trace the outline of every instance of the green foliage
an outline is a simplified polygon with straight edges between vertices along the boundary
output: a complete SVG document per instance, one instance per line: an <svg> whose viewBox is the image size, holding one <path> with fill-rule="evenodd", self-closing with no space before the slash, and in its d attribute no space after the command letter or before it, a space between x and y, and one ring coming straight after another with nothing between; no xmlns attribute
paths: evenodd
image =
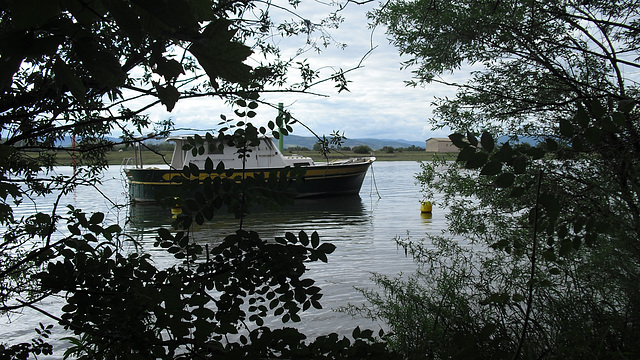
<svg viewBox="0 0 640 360"><path fill-rule="evenodd" d="M97 242L87 243L75 237L68 238L64 245L71 251L61 250L64 258L50 261L45 272L39 275L43 289L67 293L67 304L62 309L61 323L78 335L83 335L81 346L67 350L69 354L113 358L130 354L139 354L146 358L163 358L187 351L193 356L205 354L213 348L222 349L232 345L221 342L223 337L247 329L248 321L260 327L268 313L280 316L283 322L300 321L299 312L310 307L319 308L320 290L311 279L302 278L306 261L323 260L335 248L329 244L321 244L316 233L309 236L303 232L296 236L289 233L273 242L262 240L257 233L241 230L228 236L204 255L205 249L190 240L188 230L173 232L161 227L158 231L156 244L184 260L183 264L160 269L153 265L149 254L134 253L124 254L112 245ZM101 224L96 220L83 224L87 216L75 210L74 215L78 222L71 222L69 226L78 229L81 235L94 234ZM251 305L245 311L243 304ZM195 262L198 257L204 260Z"/></svg>
<svg viewBox="0 0 640 360"><path fill-rule="evenodd" d="M306 147L302 146L290 146L285 149L291 153L292 153L296 151L310 151L310 149ZM315 148L314 150L316 150Z"/></svg>
<svg viewBox="0 0 640 360"><path fill-rule="evenodd" d="M423 147L419 147L414 145L410 145L410 146L405 148L401 148L401 150L408 151L425 151L425 148Z"/></svg>
<svg viewBox="0 0 640 360"><path fill-rule="evenodd" d="M393 153L395 149L393 147L389 146L384 146L381 150L385 152L386 153L391 153L389 154Z"/></svg>
<svg viewBox="0 0 640 360"><path fill-rule="evenodd" d="M251 156L250 147L262 135L288 135L298 121L285 110L261 128L248 123L256 117L261 92L275 86L280 91L306 91L315 81L324 82L319 71L300 65L302 83L286 83L294 59L283 60L273 42L274 32L288 37L304 33L307 46L318 48L313 35L324 30L305 19L275 23L261 3L250 1L177 0L173 1L118 0L66 1L4 1L0 17L0 223L4 230L0 248L0 312L5 313L31 307L39 311L40 302L55 296L62 303L60 316L44 312L70 333L65 358L278 358L391 358L385 346L369 331L355 330L351 340L332 334L310 341L295 329L265 329L264 317L277 316L285 323L299 322L303 311L320 307L321 290L304 275L308 261L327 261L334 245L320 242L319 234L300 232L267 241L241 225L254 204L272 207L290 203L292 194L285 191L287 179L296 179L296 169L285 170L284 176L224 178L205 182L204 190L193 192L194 183L185 179L183 188L192 193L177 200L184 211L172 229L158 228L155 245L176 257L176 264L163 268L117 224L110 224L103 213L87 213L71 207L62 215L60 199L78 186L98 186L101 169L106 166L105 153L115 147L169 134L173 126L170 119L153 125L144 111L158 103L170 112L182 98L212 97L228 102L235 118L221 115L217 137L236 147L240 157ZM192 226L210 220L223 207L235 213L240 220L237 232L205 244L193 241ZM0 345L0 359L53 354L53 348L48 342L53 327L41 325L30 343ZM44 195L54 199L52 209L16 219L12 208L29 199L36 203ZM53 174L59 152L71 153L77 166L71 177ZM191 137L187 150L202 154L211 134ZM339 91L348 90L343 69L330 76ZM245 62L255 52L271 61L252 67ZM186 179L202 171L194 165L181 170ZM337 133L324 144L339 146L343 137ZM115 131L123 134L117 145L108 137ZM294 14L297 2L278 8ZM335 14L324 25L329 26L342 20ZM204 170L214 170L211 161Z"/></svg>
<svg viewBox="0 0 640 360"><path fill-rule="evenodd" d="M356 310L387 320L396 332L390 340L395 349L412 358L628 358L639 357L640 350L634 338L640 328L638 273L640 225L640 163L637 143L640 136L639 88L628 74L640 66L635 60L637 39L636 22L627 15L638 11L637 5L627 1L608 2L534 1L504 3L499 1L479 2L464 1L394 1L373 14L376 20L387 25L397 47L412 57L406 64L415 68L416 82L434 82L437 75L469 63L478 65L467 82L458 86L456 97L437 99L433 126L452 129L451 142L460 149L456 163L440 161L425 165L417 177L427 198L439 192L438 206L448 207L448 241L431 235L424 241L399 241L421 267L414 276L404 280L379 277L375 279L385 292L364 292L372 304ZM612 55L627 51L634 55L623 61ZM457 243L470 249L449 250ZM519 141L524 137L536 139L530 144ZM411 311L418 323L404 315Z"/></svg>
<svg viewBox="0 0 640 360"><path fill-rule="evenodd" d="M371 154L373 150L367 145L357 145L352 148L352 149L354 153L359 154Z"/></svg>
<svg viewBox="0 0 640 360"><path fill-rule="evenodd" d="M364 306L351 305L343 310L355 315L363 315L375 320L388 321L391 331L386 338L391 347L408 359L472 358L479 359L511 359L512 355L508 351L512 343L513 328L509 327L507 322L495 322L501 318L517 321L521 313L505 311L507 305L517 306L523 301L516 294L497 297L491 300L491 306L476 306L492 295L493 287L476 282L472 272L479 271L496 275L508 272L514 265L502 259L489 259L482 256L475 258L471 249L439 236L428 244L409 239L395 239L421 265L417 271L406 278L394 278L378 274L373 276L373 281L382 289L382 293L369 289L360 289L370 303Z"/></svg>
<svg viewBox="0 0 640 360"><path fill-rule="evenodd" d="M53 325L48 325L46 326L39 322L39 327L34 329L38 336L37 338L32 339L30 343L21 343L12 345L7 348L4 344L0 344L0 352L3 356L3 358L12 359L27 359L31 353L36 356L43 355L45 356L53 354L53 346L45 341L50 337Z"/></svg>
<svg viewBox="0 0 640 360"><path fill-rule="evenodd" d="M348 139L344 135L339 133L338 131L334 131L328 138L324 134L322 137L318 137L318 141L313 147L314 150L319 152L322 155L326 157L332 151L337 149L335 148L340 148L345 140Z"/></svg>

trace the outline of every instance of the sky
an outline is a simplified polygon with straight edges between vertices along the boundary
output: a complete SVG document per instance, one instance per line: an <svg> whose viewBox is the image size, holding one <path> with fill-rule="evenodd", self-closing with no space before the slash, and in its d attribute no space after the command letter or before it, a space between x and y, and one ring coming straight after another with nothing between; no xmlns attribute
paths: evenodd
<svg viewBox="0 0 640 360"><path fill-rule="evenodd" d="M335 83L328 82L311 90L327 96L290 94L265 95L264 99L274 103L281 103L297 118L319 135L328 135L335 131L342 133L348 138L400 139L410 141L423 141L431 137L446 137L449 133L447 129L434 131L426 120L432 116L432 103L435 97L454 96L454 90L443 85L429 84L422 87L406 87L404 81L412 79L410 69L401 70L402 59L395 48L389 44L384 28L378 28L373 31L367 25L366 13L375 6L377 2L364 5L350 4L342 14L344 21L339 29L331 29L330 34L339 42L348 44L344 50L332 45L318 53L309 52L304 55L312 67L327 67L324 75L328 76L340 67L344 70L355 67L362 61L362 67L347 74L349 92L338 93L334 87ZM153 122L169 118L174 121L177 128L212 129L218 122L220 113L231 114L230 110L218 99L180 100L171 114L159 106L148 112ZM317 1L303 1L297 13L317 23L331 10ZM258 125L275 118L277 111L260 105L258 109L258 120L254 122ZM277 43L286 52L293 55L303 38ZM298 125L294 127L294 135L311 136L307 130ZM363 60L372 47L376 48Z"/></svg>

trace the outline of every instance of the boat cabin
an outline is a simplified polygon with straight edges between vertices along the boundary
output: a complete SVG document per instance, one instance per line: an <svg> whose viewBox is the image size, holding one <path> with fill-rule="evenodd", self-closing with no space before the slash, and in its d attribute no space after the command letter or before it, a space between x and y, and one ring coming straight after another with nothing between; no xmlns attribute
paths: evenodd
<svg viewBox="0 0 640 360"><path fill-rule="evenodd" d="M210 146L206 140L204 146L205 152L194 156L191 150L183 150L183 145L188 143L187 136L170 136L165 141L170 141L175 143L171 164L171 168L176 169L182 169L185 165L194 164L200 169L204 169L206 159L211 158L214 168L222 161L226 169L239 169L243 168L242 160L239 156L237 148L226 144L220 147L220 140ZM308 157L298 156L286 156L282 154L273 140L273 138L264 136L260 138L258 147L252 147L245 161L245 168L249 169L274 168L279 168L287 166L311 166L315 164L312 159Z"/></svg>

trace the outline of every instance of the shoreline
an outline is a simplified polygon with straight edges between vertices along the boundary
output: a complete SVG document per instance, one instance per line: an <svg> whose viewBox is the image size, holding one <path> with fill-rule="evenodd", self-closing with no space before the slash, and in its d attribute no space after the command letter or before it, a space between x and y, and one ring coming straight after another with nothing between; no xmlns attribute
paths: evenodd
<svg viewBox="0 0 640 360"><path fill-rule="evenodd" d="M327 158L312 150L306 151L287 151L285 148L285 155L297 155L310 157L315 161L328 161L347 158L372 156L376 157L376 161L430 161L437 156L444 157L449 160L455 160L458 153L437 153L422 151L395 151L391 153L383 151L375 151L370 154L357 154L352 151L343 151L330 153ZM148 151L143 151L143 163L152 165L164 163L162 155L168 164L171 161L172 151L158 151L161 155ZM122 165L127 158L133 158L133 150L126 150L124 151L113 151L107 152L106 158L109 165ZM60 152L57 157L57 163L61 166L72 166L72 157L70 153ZM83 166L81 154L77 155L78 162L78 166Z"/></svg>

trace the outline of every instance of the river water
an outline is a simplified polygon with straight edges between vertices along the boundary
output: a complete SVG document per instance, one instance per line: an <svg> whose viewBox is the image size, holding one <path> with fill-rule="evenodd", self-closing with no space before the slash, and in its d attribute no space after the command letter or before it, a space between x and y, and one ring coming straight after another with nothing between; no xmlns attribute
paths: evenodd
<svg viewBox="0 0 640 360"><path fill-rule="evenodd" d="M418 162L375 162L369 171L358 196L345 198L307 199L297 200L294 206L275 212L260 212L250 215L244 222L243 229L256 231L265 239L281 236L286 232L318 232L321 240L336 245L336 251L329 256L328 263L310 263L307 276L314 279L324 295L321 301L324 309L311 309L301 314L302 322L295 326L310 337L335 332L347 336L357 325L375 330L385 326L360 318L354 318L334 310L349 303L362 303L363 299L354 287L375 287L370 278L372 273L395 275L413 272L416 266L395 243L393 238L402 237L422 238L427 234L440 234L446 227L446 210L438 207L436 202L430 217L420 212L421 193L413 176L421 170ZM158 266L173 264L175 260L172 255L153 247L155 231L159 226L168 226L172 220L169 211L151 205L113 206L127 203L126 186L119 166L113 166L104 173L103 183L99 189L80 189L62 199L61 204L69 204L86 211L101 211L107 213L107 219L123 224L128 219L126 227L144 246L146 251L151 252ZM0 318L0 342L11 343L30 340L38 323L51 324L56 322L32 311ZM193 239L205 244L232 233L238 228L238 221L231 216L219 216L210 223L197 227ZM37 209L46 212L52 208L52 199L39 199L38 203L26 204L16 209L16 217L31 213ZM41 305L54 313L57 306L55 301ZM60 326L55 326L55 339L65 336ZM281 325L279 320L266 324L274 328ZM58 168L60 173L71 173L71 168ZM58 339L53 341L56 345L63 346ZM61 351L56 351L57 357L62 357Z"/></svg>

